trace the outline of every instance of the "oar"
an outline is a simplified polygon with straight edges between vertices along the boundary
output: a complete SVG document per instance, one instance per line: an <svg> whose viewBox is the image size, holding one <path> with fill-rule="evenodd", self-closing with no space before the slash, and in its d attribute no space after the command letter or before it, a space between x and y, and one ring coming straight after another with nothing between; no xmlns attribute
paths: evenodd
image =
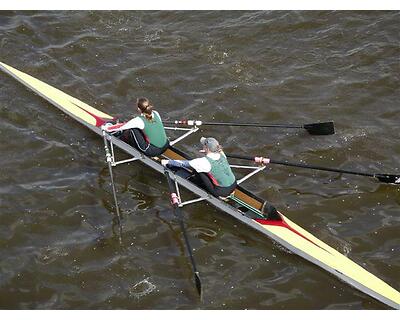
<svg viewBox="0 0 400 320"><path fill-rule="evenodd" d="M318 166L313 166L300 163L296 163L285 161L279 161L261 157L255 157L239 155L231 154L226 154L227 157L234 158L238 159L251 160L257 163L266 164L270 163L275 164L283 165L287 166L305 168L326 171L341 173L356 175L372 177L377 178L381 182L395 184L400 184L400 175L389 174L373 173L367 173L354 171L337 169Z"/></svg>
<svg viewBox="0 0 400 320"><path fill-rule="evenodd" d="M167 178L168 186L169 187L171 203L174 209L175 214L178 218L180 226L185 242L186 246L192 266L194 274L195 285L201 298L202 291L201 286L201 282L198 270L197 270L195 261L192 253L192 249L187 235L183 220L183 217L179 207L180 200L178 198L175 185L171 178L168 170L167 169L163 172Z"/></svg>
<svg viewBox="0 0 400 320"><path fill-rule="evenodd" d="M104 145L105 147L106 159L108 166L110 176L110 180L114 199L117 217L118 222L119 236L119 242L122 243L122 230L121 221L118 203L117 199L115 186L113 178L112 165L111 166L112 159L111 154L108 147L108 143L105 130L103 130Z"/></svg>
<svg viewBox="0 0 400 320"><path fill-rule="evenodd" d="M331 135L335 133L333 121L325 122L314 123L301 125L281 124L273 124L251 123L247 123L225 122L205 122L198 120L177 120L173 121L163 121L164 124L171 125L179 125L198 126L202 125L209 126L232 126L253 127L257 127L280 128L290 128L303 129L307 130L309 134L314 135Z"/></svg>

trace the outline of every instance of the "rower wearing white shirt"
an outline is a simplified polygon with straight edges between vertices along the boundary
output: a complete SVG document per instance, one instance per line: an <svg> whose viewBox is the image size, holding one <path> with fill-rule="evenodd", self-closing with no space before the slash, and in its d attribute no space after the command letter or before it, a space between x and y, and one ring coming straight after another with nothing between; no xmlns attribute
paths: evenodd
<svg viewBox="0 0 400 320"><path fill-rule="evenodd" d="M169 146L169 142L159 113L155 111L147 98L139 98L137 101L137 106L138 110L141 114L125 123L122 123L105 127L105 130L109 132L113 132L124 131L120 136L121 140L131 145L148 156L154 157L162 154Z"/></svg>
<svg viewBox="0 0 400 320"><path fill-rule="evenodd" d="M197 183L202 185L205 189L213 195L216 196L226 197L234 191L237 185L236 180L221 146L215 138L206 138L202 137L200 141L203 147L202 152L206 153L206 156L190 160L162 160L161 162L164 166L189 169L194 169L198 174Z"/></svg>

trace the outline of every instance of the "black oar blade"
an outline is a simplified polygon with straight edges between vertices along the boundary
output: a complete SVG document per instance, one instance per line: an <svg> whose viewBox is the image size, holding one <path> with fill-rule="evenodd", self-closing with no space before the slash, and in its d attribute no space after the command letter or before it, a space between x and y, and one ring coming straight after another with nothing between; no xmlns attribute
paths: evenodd
<svg viewBox="0 0 400 320"><path fill-rule="evenodd" d="M200 276L198 271L197 270L194 274L194 276L196 288L198 292L200 297L202 297L202 290Z"/></svg>
<svg viewBox="0 0 400 320"><path fill-rule="evenodd" d="M325 122L309 124L306 124L302 127L307 130L309 134L314 135L331 135L335 133L334 125L333 121L329 121L331 122Z"/></svg>
<svg viewBox="0 0 400 320"><path fill-rule="evenodd" d="M381 182L393 184L400 184L400 175L382 174L375 174L374 176Z"/></svg>

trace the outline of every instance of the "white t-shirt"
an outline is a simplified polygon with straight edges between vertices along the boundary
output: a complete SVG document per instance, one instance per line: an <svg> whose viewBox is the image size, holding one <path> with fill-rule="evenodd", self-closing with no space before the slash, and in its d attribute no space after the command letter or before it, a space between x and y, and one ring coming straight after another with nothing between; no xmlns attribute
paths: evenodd
<svg viewBox="0 0 400 320"><path fill-rule="evenodd" d="M122 126L118 129L121 130L125 130L129 129L136 128L143 130L145 126L144 122L143 122L142 118L138 117L135 117L127 122ZM161 120L161 118L158 112L154 110L155 111L152 111L153 118L155 113Z"/></svg>
<svg viewBox="0 0 400 320"><path fill-rule="evenodd" d="M190 166L198 172L203 172L207 173L211 171L211 165L207 158L205 157L200 157L202 158L197 158L189 161ZM222 155L218 152L216 153L210 153L206 156L214 160L219 160L221 156Z"/></svg>

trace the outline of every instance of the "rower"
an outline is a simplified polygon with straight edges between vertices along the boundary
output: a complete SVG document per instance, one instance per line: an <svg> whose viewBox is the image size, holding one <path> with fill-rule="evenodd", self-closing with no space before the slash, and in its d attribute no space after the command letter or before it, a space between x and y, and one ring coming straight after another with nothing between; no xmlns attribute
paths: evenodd
<svg viewBox="0 0 400 320"><path fill-rule="evenodd" d="M180 168L185 170L190 169L194 169L197 174L189 177L191 181L205 189L214 196L219 197L227 197L234 191L237 185L236 179L232 171L222 148L216 139L211 137L207 138L203 137L199 140L203 147L203 148L200 152L205 153L205 156L191 160L161 160L162 165L171 168L171 167Z"/></svg>
<svg viewBox="0 0 400 320"><path fill-rule="evenodd" d="M158 112L154 110L152 105L148 99L144 97L137 99L137 108L140 113L140 115L125 123L121 123L114 125L108 125L103 128L108 132L115 133L115 135L125 142L142 152L147 156L154 157L161 155L169 146L169 142L160 116Z"/></svg>

